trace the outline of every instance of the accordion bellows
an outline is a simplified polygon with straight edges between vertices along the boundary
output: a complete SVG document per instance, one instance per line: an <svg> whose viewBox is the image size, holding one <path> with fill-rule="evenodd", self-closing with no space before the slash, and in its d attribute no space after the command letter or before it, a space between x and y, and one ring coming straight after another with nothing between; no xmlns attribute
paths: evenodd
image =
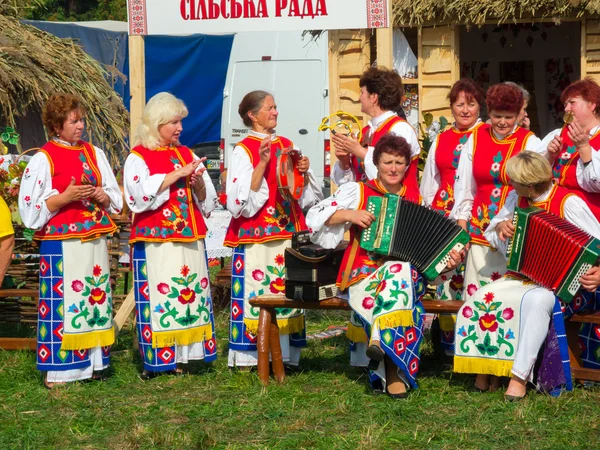
<svg viewBox="0 0 600 450"><path fill-rule="evenodd" d="M570 302L581 287L579 279L593 266L597 265L600 255L600 241L566 220L536 207L516 208L513 220L515 227L515 233L508 245L508 269L521 274L534 281L542 286L554 291L555 295L565 302Z"/></svg>
<svg viewBox="0 0 600 450"><path fill-rule="evenodd" d="M367 211L373 213L376 219L371 226L363 231L361 238L361 248L371 252L389 256L399 260L408 262L427 279L433 280L444 270L449 259L449 254L451 250L461 251L470 239L469 235L459 226L439 213L431 209L403 199L395 194L386 194L382 197L370 197L367 206Z"/></svg>

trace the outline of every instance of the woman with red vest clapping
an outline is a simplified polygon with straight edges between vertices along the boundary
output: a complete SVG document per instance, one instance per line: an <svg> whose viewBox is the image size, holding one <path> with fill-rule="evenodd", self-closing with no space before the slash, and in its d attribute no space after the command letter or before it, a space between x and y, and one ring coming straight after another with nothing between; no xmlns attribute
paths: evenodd
<svg viewBox="0 0 600 450"><path fill-rule="evenodd" d="M417 164L421 149L415 131L409 123L395 112L401 110L401 106L403 91L401 78L397 72L383 68L371 67L362 74L359 83L361 90L359 100L361 104L361 111L371 117L368 124L362 131L362 143L352 137L339 134L332 134L331 139L335 146L337 161L332 171L332 179L338 186L350 181L363 181L372 180L377 177L377 168L373 161L373 150L379 139L386 134L391 133L404 138L409 145L411 153L411 162L405 177L405 183L410 195L419 195L419 190L417 176L418 169Z"/></svg>
<svg viewBox="0 0 600 450"><path fill-rule="evenodd" d="M257 365L257 349L256 345L259 313L258 308L249 306L248 299L263 294L285 294L285 281L284 250L289 246L293 232L307 229L301 208L307 208L323 197L317 182L309 168L309 159L302 156L297 165L298 171L304 174L304 191L299 201L291 200L283 196L278 186L277 171L277 160L284 149L296 148L290 140L276 134L278 114L274 97L265 91L252 91L245 96L239 106L238 111L245 125L251 128L248 137L239 142L233 151L227 175L226 191L227 195L227 207L233 216L225 240L226 245L234 248L232 260L232 289L229 355L228 366L247 367ZM277 313L283 360L288 365L299 365L300 348L306 345L303 311L295 309L279 309Z"/></svg>
<svg viewBox="0 0 600 450"><path fill-rule="evenodd" d="M204 241L207 229L204 220L217 205L216 192L201 160L188 148L180 144L179 139L182 129L182 119L188 115L188 110L181 100L165 92L153 96L146 106L135 136L135 146L128 157L124 169L124 182L126 202L134 214L130 238L133 248L134 285L138 340L144 368L143 379L159 372L182 372L176 364L196 360L213 361L216 357L216 346L208 267Z"/></svg>
<svg viewBox="0 0 600 450"><path fill-rule="evenodd" d="M109 259L106 236L117 229L108 213L119 214L122 207L122 196L111 167L103 151L81 139L84 128L84 108L79 99L70 94L55 94L46 102L42 119L51 139L33 156L23 174L19 196L19 212L26 227L36 229L35 238L40 240L40 293L38 309L37 369L46 371L45 386L51 388L57 384L86 379L102 379L101 372L109 365L110 347L114 342L114 332L112 324L112 294L110 286Z"/></svg>

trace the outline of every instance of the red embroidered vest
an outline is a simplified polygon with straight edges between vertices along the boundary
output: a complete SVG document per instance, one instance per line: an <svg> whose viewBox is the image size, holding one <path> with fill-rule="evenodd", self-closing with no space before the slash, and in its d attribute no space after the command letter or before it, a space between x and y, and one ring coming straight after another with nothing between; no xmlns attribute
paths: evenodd
<svg viewBox="0 0 600 450"><path fill-rule="evenodd" d="M563 140L563 146L561 152L553 164L553 176L559 185L573 190L579 193L581 197L585 200L597 219L600 220L600 193L595 193L584 191L579 185L577 178L577 168L580 157L576 147L568 136L566 126L560 135ZM591 137L589 142L592 148L596 149L600 148L600 129L595 135Z"/></svg>
<svg viewBox="0 0 600 450"><path fill-rule="evenodd" d="M438 135L435 156L435 163L439 173L440 179L439 187L433 199L431 207L448 217L454 205L454 191L455 177L462 149L465 144L475 129L479 128L480 124L474 128L463 132L453 128L445 131Z"/></svg>
<svg viewBox="0 0 600 450"><path fill-rule="evenodd" d="M505 165L506 161L524 149L527 139L534 134L523 128L518 127L514 132L500 141L493 136L491 125L486 124L481 126L473 132L474 145L473 152L473 175L477 187L477 191L473 203L469 228L472 243L489 246L488 241L484 238L484 233L491 221L504 205L507 195L512 189L508 182L508 178L505 171Z"/></svg>
<svg viewBox="0 0 600 450"><path fill-rule="evenodd" d="M577 194L568 189L558 185L554 185L547 199L541 202L534 202L525 197L519 197L517 204L519 208L537 207L564 219L564 205L566 200L571 196L576 196Z"/></svg>
<svg viewBox="0 0 600 450"><path fill-rule="evenodd" d="M380 262L374 261L370 258L368 252L359 245L351 261L353 250L352 250L355 240L360 240L363 229L353 226L349 229L350 235L350 240L342 261L336 284L340 288L346 269L351 271L346 287L350 286L373 273L380 266ZM369 196L383 196L387 191L376 179L365 183L362 182L358 183L360 199L357 210L366 210ZM420 194L416 196L409 194L406 184L398 195L405 199L416 203L421 204L422 200Z"/></svg>
<svg viewBox="0 0 600 450"><path fill-rule="evenodd" d="M39 240L61 240L79 238L83 241L90 241L115 231L117 227L104 209L91 200L79 200L62 207L55 216L51 218L43 229L35 233L35 238ZM57 190L62 194L69 185L73 177L76 181L76 185L85 185L102 186L102 176L99 169L95 150L88 142L80 141L74 146L70 146L50 140L39 150L45 154L49 161L52 180L52 188Z"/></svg>
<svg viewBox="0 0 600 450"><path fill-rule="evenodd" d="M207 230L203 217L193 199L189 177L179 179L169 187L169 200L155 210L150 210L135 214L133 220L130 237L130 243L141 241L150 242L192 242L204 238ZM142 146L136 146L130 151L144 160L148 168L150 175L169 173L194 161L192 150L184 146L161 147L153 151Z"/></svg>
<svg viewBox="0 0 600 450"><path fill-rule="evenodd" d="M306 230L306 225L304 215L298 203L286 201L280 192L277 180L277 158L283 149L294 146L291 140L279 136L272 141L271 150L271 158L264 174L270 194L268 200L258 212L251 218L242 217L232 218L223 244L230 247L236 247L240 244L254 243L262 243L270 241L290 239L294 231ZM257 166L260 160L259 150L261 139L254 136L249 136L237 144L245 149L253 166Z"/></svg>

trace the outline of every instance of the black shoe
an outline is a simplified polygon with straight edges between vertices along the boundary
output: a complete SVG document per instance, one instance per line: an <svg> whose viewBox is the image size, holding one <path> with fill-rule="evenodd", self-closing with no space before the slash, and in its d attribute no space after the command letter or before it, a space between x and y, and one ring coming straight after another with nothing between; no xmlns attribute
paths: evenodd
<svg viewBox="0 0 600 450"><path fill-rule="evenodd" d="M367 348L366 353L366 355L372 360L378 361L379 362L383 361L383 360L385 356L385 352L383 351L379 345L371 345Z"/></svg>
<svg viewBox="0 0 600 450"><path fill-rule="evenodd" d="M408 392L400 393L396 394L392 394L386 389L386 393L390 398L397 399L404 399L408 398Z"/></svg>
<svg viewBox="0 0 600 450"><path fill-rule="evenodd" d="M367 367L368 370L375 371L377 370L379 366L381 361L376 360L374 359L370 359L368 364Z"/></svg>

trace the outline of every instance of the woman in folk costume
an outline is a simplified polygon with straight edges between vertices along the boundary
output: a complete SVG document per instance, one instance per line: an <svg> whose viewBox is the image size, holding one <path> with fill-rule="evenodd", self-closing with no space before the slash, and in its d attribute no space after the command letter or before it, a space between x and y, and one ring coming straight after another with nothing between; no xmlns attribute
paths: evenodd
<svg viewBox="0 0 600 450"><path fill-rule="evenodd" d="M569 85L560 96L565 106L565 113L572 115L572 123L549 133L542 142L542 148L547 150L547 157L552 165L554 177L558 184L578 192L587 202L597 219L600 219L600 86L591 77ZM600 326L592 324L583 324L580 333L580 342L584 351L581 356L585 367L600 369ZM600 309L600 297L594 294L585 293L569 304L565 313L568 316L586 309ZM600 276L600 268L597 268L597 276Z"/></svg>
<svg viewBox="0 0 600 450"><path fill-rule="evenodd" d="M571 379L564 323L560 305L553 292L536 284L519 274L507 272L504 277L487 285L468 298L458 315L456 331L456 351L454 366L456 372L477 373L476 388L486 391L490 386L489 375L506 376L512 377L505 395L509 401L525 397L527 382L533 380L536 360L544 342L550 343L545 350L538 385L542 389L549 391L562 385L571 388ZM485 233L487 240L506 258L507 240L514 235L513 216L515 208L538 207L567 220L595 237L600 239L600 225L584 200L572 191L552 183L552 169L544 156L533 152L521 152L506 163L506 171L514 188L509 194L504 206L491 222ZM581 278L583 288L594 292L600 283L600 279L593 268Z"/></svg>
<svg viewBox="0 0 600 450"><path fill-rule="evenodd" d="M40 241L40 293L38 307L38 328L37 369L46 372L45 386L51 388L57 384L84 379L102 379L101 371L109 365L110 347L114 342L114 332L112 322L112 293L110 287L109 258L106 236L117 229L108 213L119 213L122 207L122 196L110 165L103 151L81 139L84 128L84 108L78 98L69 94L54 94L46 103L43 113L43 122L51 138L31 159L23 174L19 195L19 211L25 226L37 230L34 237Z"/></svg>
<svg viewBox="0 0 600 450"><path fill-rule="evenodd" d="M259 309L249 305L248 300L253 297L265 294L285 295L285 280L284 251L290 244L291 237L294 232L307 229L302 208L307 208L322 198L321 190L309 166L309 159L303 155L297 166L298 171L304 174L304 191L298 202L285 198L278 187L277 170L277 160L284 149L292 148L297 149L290 140L275 133L279 114L273 96L265 91L252 91L245 96L239 106L238 111L245 125L251 128L248 137L239 142L233 151L227 175L227 207L233 216L225 238L225 245L235 248L232 259L232 290L229 356L229 367L248 367L257 365L257 338ZM287 365L298 365L301 347L306 345L303 310L295 309L279 309L277 313L283 360Z"/></svg>
<svg viewBox="0 0 600 450"><path fill-rule="evenodd" d="M389 133L403 137L409 144L411 151L410 165L405 178L405 184L411 196L419 195L419 190L417 176L417 161L421 151L417 136L411 125L404 119L398 116L396 111L401 108L403 90L401 78L397 72L383 68L371 67L364 72L360 79L359 83L361 90L359 100L361 104L361 111L371 117L368 124L362 131L362 143L350 136L339 134L332 134L331 139L335 146L337 161L333 168L332 179L338 186L350 181L361 181L372 180L377 177L377 168L373 161L373 149L381 137Z"/></svg>
<svg viewBox="0 0 600 450"><path fill-rule="evenodd" d="M524 150L538 151L541 142L533 133L518 126L516 122L524 101L522 92L516 87L504 84L494 84L486 92L486 102L491 121L491 125L485 124L475 129L462 150L456 175L455 192L455 204L449 216L470 233L471 243L465 267L463 300L482 286L501 277L506 270L506 262L504 256L490 245L484 234L490 222L504 205L508 194L512 190L505 171L505 164L512 157Z"/></svg>
<svg viewBox="0 0 600 450"><path fill-rule="evenodd" d="M143 362L143 378L148 378L160 372L182 373L178 365L193 360L213 361L216 357L216 345L212 304L204 239L207 230L204 220L217 205L216 192L201 160L188 148L180 144L179 139L182 129L182 121L189 113L183 102L170 94L164 92L154 95L147 104L135 135L135 145L126 161L123 178L127 205L134 214L129 243L133 244L133 263L138 343Z"/></svg>
<svg viewBox="0 0 600 450"><path fill-rule="evenodd" d="M473 131L483 125L480 116L480 107L484 101L484 93L481 87L471 79L465 78L456 82L452 87L448 97L452 114L455 120L453 127L441 133L430 148L421 181L420 189L424 204L448 217L454 205L454 190L455 178L461 153ZM437 288L437 298L443 300L462 299L464 275L464 264L460 264L456 270L442 275L436 280ZM455 315L449 314L439 315L442 347L448 355L453 355Z"/></svg>
<svg viewBox="0 0 600 450"><path fill-rule="evenodd" d="M345 232L350 228L350 241L340 268L337 284L349 297L349 302L355 316L363 328L363 336L368 336L369 345L365 342L355 342L355 351L379 362L374 381L381 380L388 395L394 398L405 398L409 387L416 387L416 378L419 367L422 335L423 311L420 300L424 292L424 284L421 275L406 262L376 260L358 245L362 229L369 227L376 217L366 210L369 197L389 193L398 195L409 201L421 203L420 195L411 196L403 180L410 163L411 148L404 138L389 134L379 140L373 153L373 160L378 170L377 178L371 181L346 183L339 188L334 195L311 208L307 215L307 223L312 231L311 240L327 248L335 248L343 238ZM454 268L461 258L454 252Z"/></svg>

